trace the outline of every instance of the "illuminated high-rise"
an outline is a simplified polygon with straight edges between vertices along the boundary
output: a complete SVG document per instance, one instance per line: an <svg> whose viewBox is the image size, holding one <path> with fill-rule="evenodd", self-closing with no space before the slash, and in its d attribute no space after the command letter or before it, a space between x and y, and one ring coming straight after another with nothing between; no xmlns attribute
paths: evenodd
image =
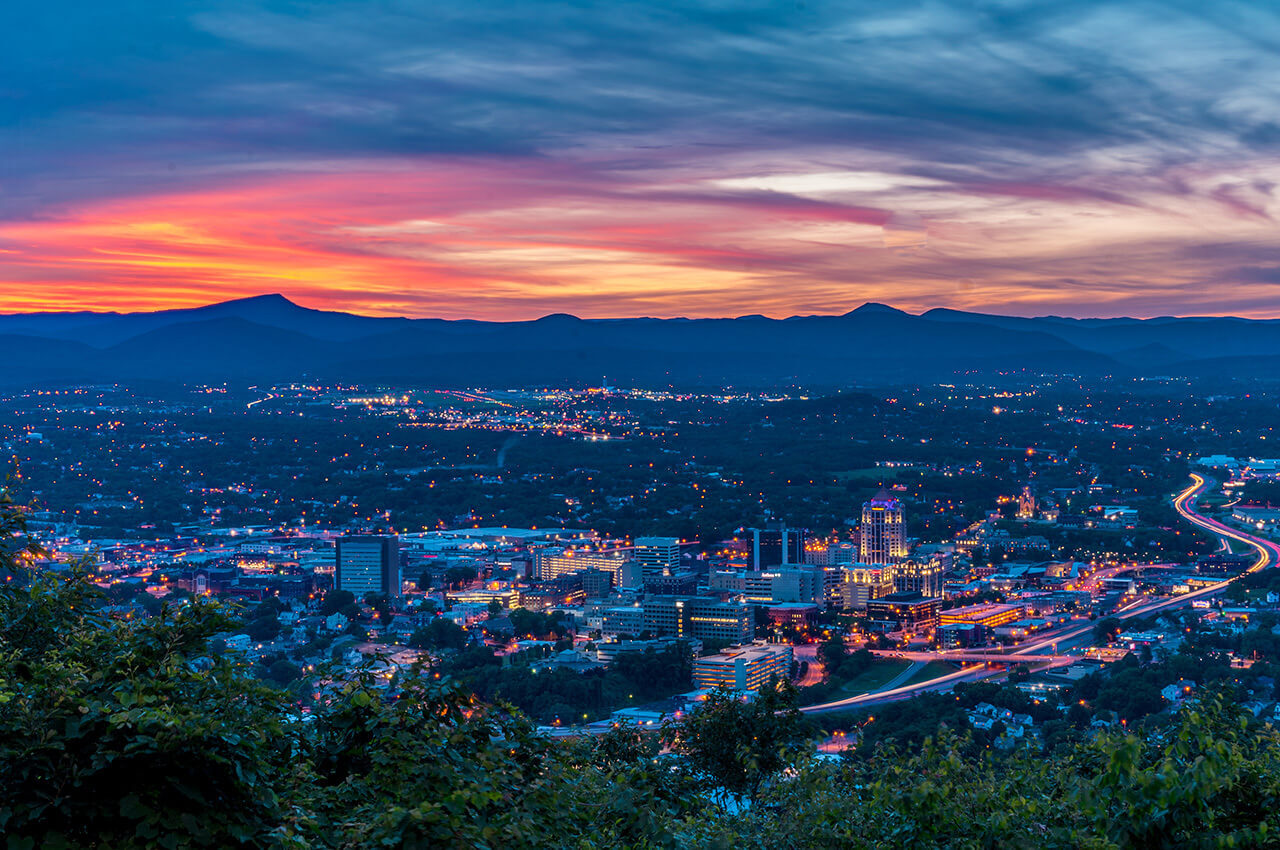
<svg viewBox="0 0 1280 850"><path fill-rule="evenodd" d="M903 503L882 489L869 501L863 505L859 539L860 553L859 561L864 564L885 565L896 563L907 557Z"/></svg>
<svg viewBox="0 0 1280 850"><path fill-rule="evenodd" d="M895 592L918 592L927 597L942 597L942 588L943 564L940 560L901 561L888 570Z"/></svg>
<svg viewBox="0 0 1280 850"><path fill-rule="evenodd" d="M337 539L336 546L335 588L352 592L358 600L371 593L384 594L392 598L399 598L401 594L401 583L398 539L393 536L369 536L347 535Z"/></svg>
<svg viewBox="0 0 1280 850"><path fill-rule="evenodd" d="M680 540L674 537L640 537L635 539L634 559L640 566L644 577L670 575L680 570Z"/></svg>

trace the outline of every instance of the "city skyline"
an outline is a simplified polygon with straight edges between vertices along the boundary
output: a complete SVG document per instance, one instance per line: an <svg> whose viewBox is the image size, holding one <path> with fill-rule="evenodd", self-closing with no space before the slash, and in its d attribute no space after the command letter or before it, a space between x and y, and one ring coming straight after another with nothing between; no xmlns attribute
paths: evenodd
<svg viewBox="0 0 1280 850"><path fill-rule="evenodd" d="M1280 157L1280 6L1244 0L950 0L430 3L414 0L74 0L10 8L0 78L0 454L0 824L10 847L969 847L1271 847L1280 825L1280 677Z"/></svg>
<svg viewBox="0 0 1280 850"><path fill-rule="evenodd" d="M784 8L587 9L474 4L444 12L391 9L377 16L343 3L298 12L261 3L196 4L162 14L137 1L103 18L24 8L14 27L34 34L2 61L9 83L1 100L0 299L5 311L186 307L274 291L312 307L374 314L510 320L566 312L585 317L832 314L872 301L918 312L935 306L1027 316L1275 315L1276 115L1266 92L1279 71L1280 18L1254 4L1085 4L1064 8L964 2L852 11L817 4Z"/></svg>

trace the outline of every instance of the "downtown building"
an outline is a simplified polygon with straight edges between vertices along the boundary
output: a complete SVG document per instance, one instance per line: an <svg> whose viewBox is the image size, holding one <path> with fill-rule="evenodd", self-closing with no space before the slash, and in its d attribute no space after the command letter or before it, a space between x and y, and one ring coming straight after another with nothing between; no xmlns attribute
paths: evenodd
<svg viewBox="0 0 1280 850"><path fill-rule="evenodd" d="M824 568L812 566L791 566L759 571L714 571L709 578L709 589L713 592L723 592L741 595L745 602L760 604L791 602L822 604L826 597L827 572Z"/></svg>
<svg viewBox="0 0 1280 850"><path fill-rule="evenodd" d="M334 588L351 592L357 600L362 600L369 594L383 594L394 599L401 597L401 577L398 539L394 536L347 535L336 539L335 579Z"/></svg>
<svg viewBox="0 0 1280 850"><path fill-rule="evenodd" d="M901 501L882 488L872 499L863 505L859 535L859 563L873 565L889 565L904 560L907 556L904 509Z"/></svg>
<svg viewBox="0 0 1280 850"><path fill-rule="evenodd" d="M653 595L633 606L621 606L604 610L603 632L607 636L622 634L636 636L644 632L656 637L672 637L742 644L751 641L754 635L754 613L751 605L741 602L724 602L714 597Z"/></svg>
<svg viewBox="0 0 1280 850"><path fill-rule="evenodd" d="M642 576L646 578L656 576L670 575L680 571L680 538L670 537L640 537L635 539L633 556L640 568Z"/></svg>
<svg viewBox="0 0 1280 850"><path fill-rule="evenodd" d="M750 568L755 571L789 565L805 564L806 540L805 530L790 528L780 522L771 522L764 529L756 528L751 529L751 545Z"/></svg>
<svg viewBox="0 0 1280 850"><path fill-rule="evenodd" d="M563 576L587 570L598 570L611 574L614 584L619 584L619 573L628 559L626 551L621 549L606 550L581 548L546 547L533 550L533 576L541 580L553 580Z"/></svg>
<svg viewBox="0 0 1280 850"><path fill-rule="evenodd" d="M895 589L893 581L887 569L860 564L845 569L842 574L841 595L841 603L844 608L853 611L866 611L869 601L892 594Z"/></svg>
<svg viewBox="0 0 1280 850"><path fill-rule="evenodd" d="M926 561L903 561L887 567L885 571L890 578L895 592L918 592L927 597L942 597L942 578L944 570L942 562L937 560Z"/></svg>
<svg viewBox="0 0 1280 850"><path fill-rule="evenodd" d="M1025 606L1013 604L985 603L949 609L939 613L940 625L963 624L981 625L989 630L1020 620L1025 614Z"/></svg>
<svg viewBox="0 0 1280 850"><path fill-rule="evenodd" d="M907 631L921 632L934 630L938 626L940 599L925 597L917 592L897 592L868 602L867 615L871 621Z"/></svg>
<svg viewBox="0 0 1280 850"><path fill-rule="evenodd" d="M705 689L721 687L739 691L755 691L773 679L788 680L793 656L792 646L785 644L752 644L730 647L719 653L698 658L694 662L693 677L696 688Z"/></svg>

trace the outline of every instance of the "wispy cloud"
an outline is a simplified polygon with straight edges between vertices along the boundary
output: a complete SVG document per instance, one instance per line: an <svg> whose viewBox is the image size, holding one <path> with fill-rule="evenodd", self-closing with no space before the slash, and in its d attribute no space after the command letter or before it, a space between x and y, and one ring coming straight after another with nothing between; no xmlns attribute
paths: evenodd
<svg viewBox="0 0 1280 850"><path fill-rule="evenodd" d="M938 306L1077 315L1232 311L1280 315L1274 276L1280 110L1271 94L1280 78L1280 16L1262 4L1188 2L680 4L324 4L300 7L251 0L182 4L124 0L71 14L30 3L12 13L11 31L29 33L0 58L0 299L6 308L143 307L279 290L311 304L424 315L522 317L561 310L585 315L837 312L871 299L918 309Z"/></svg>

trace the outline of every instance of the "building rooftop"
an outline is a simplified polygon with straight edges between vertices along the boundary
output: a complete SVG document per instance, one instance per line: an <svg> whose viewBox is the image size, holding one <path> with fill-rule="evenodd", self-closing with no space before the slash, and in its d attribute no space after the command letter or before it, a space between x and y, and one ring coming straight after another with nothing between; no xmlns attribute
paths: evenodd
<svg viewBox="0 0 1280 850"><path fill-rule="evenodd" d="M737 659L742 658L749 663L760 658L792 653L791 646L783 644L752 644L743 646L731 646L715 654L702 657L695 660L695 664L721 664L736 663Z"/></svg>
<svg viewBox="0 0 1280 850"><path fill-rule="evenodd" d="M984 603L950 609L940 612L944 616L955 618L981 618L1003 613L1021 610L1023 606L997 603Z"/></svg>

